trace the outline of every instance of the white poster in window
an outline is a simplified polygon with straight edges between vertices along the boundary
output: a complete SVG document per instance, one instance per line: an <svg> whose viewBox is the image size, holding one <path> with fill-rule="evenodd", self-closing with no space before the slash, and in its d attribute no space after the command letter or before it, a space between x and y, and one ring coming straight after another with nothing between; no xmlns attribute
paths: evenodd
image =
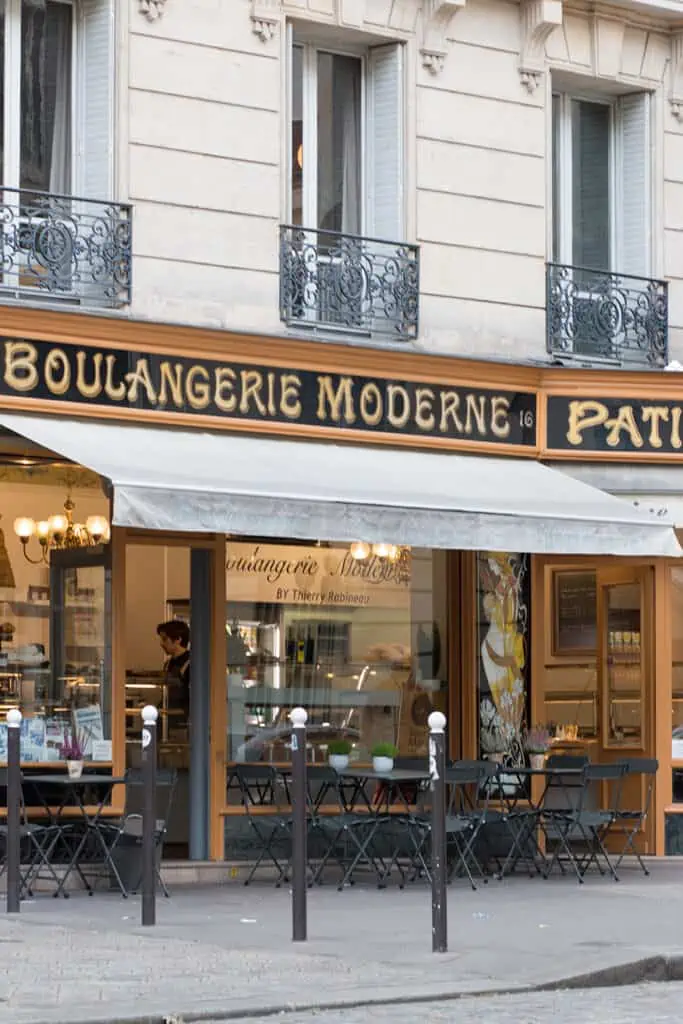
<svg viewBox="0 0 683 1024"><path fill-rule="evenodd" d="M74 709L73 714L75 735L84 747L84 754L87 758L93 756L92 746L94 741L103 740L103 726L101 705L92 705Z"/></svg>
<svg viewBox="0 0 683 1024"><path fill-rule="evenodd" d="M92 760L96 762L110 762L112 759L112 740L93 740L92 745Z"/></svg>
<svg viewBox="0 0 683 1024"><path fill-rule="evenodd" d="M49 762L61 761L61 750L66 740L68 728L67 722L61 718L49 717L45 719L45 760Z"/></svg>
<svg viewBox="0 0 683 1024"><path fill-rule="evenodd" d="M20 738L20 757L22 762L39 762L45 760L45 718L37 717L23 718L21 723Z"/></svg>

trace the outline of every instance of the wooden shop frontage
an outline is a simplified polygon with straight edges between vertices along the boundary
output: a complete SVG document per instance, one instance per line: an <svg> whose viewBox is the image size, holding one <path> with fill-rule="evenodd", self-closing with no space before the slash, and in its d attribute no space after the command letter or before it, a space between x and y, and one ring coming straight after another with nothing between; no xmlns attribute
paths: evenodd
<svg viewBox="0 0 683 1024"><path fill-rule="evenodd" d="M151 701L160 708L160 766L178 769L180 781L169 837L170 852L196 860L231 860L233 824L243 812L226 787L231 763L246 761L280 762L289 760L288 710L300 703L309 710L309 760L324 763L332 741L347 740L354 760L367 763L376 744L393 743L402 756L426 753L427 717L434 707L447 713L451 757L491 757L513 766L525 761L524 735L528 725L549 724L557 749L582 749L598 762L653 755L661 764L642 849L662 854L677 848L673 747L683 720L683 577L675 528L683 519L683 382L674 374L527 367L3 307L0 352L0 695L3 710L19 704L23 712L22 758L26 771L59 769L65 739L76 733L83 741L86 759L118 777L140 757L140 708ZM181 648L161 650L169 621L183 648L189 631L190 698L170 669L184 663ZM0 726L0 761L7 732ZM122 786L112 810L122 810Z"/></svg>

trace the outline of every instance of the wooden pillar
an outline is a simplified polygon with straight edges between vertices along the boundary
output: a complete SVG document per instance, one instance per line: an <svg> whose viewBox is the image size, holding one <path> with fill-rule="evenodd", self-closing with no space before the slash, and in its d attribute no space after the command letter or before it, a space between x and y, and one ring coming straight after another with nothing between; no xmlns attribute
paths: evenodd
<svg viewBox="0 0 683 1024"><path fill-rule="evenodd" d="M462 552L460 577L461 607L461 628L460 632L461 652L458 677L459 681L461 717L462 724L461 733L462 746L460 756L465 759L477 758L479 754L478 731L478 678L476 604L477 595L476 582L476 553L471 551Z"/></svg>
<svg viewBox="0 0 683 1024"><path fill-rule="evenodd" d="M225 556L226 542L224 534L217 534L214 539L211 562L212 620L212 650L210 684L210 721L209 725L210 751L209 847L210 860L224 860L224 820L221 813L226 801L227 708L226 665L226 585Z"/></svg>
<svg viewBox="0 0 683 1024"><path fill-rule="evenodd" d="M655 789L649 840L650 852L660 855L665 853L665 809L672 801L672 659L673 653L672 620L671 569L667 561L660 559L655 563L654 614L653 623L654 669L650 692L652 704L652 743L655 755L660 762Z"/></svg>
<svg viewBox="0 0 683 1024"><path fill-rule="evenodd" d="M111 544L111 682L112 689L111 702L112 737L112 772L115 777L123 777L126 769L126 641L125 635L126 617L126 550L127 534L125 528L112 527ZM123 812L125 800L125 786L118 786L112 795L112 803L116 810Z"/></svg>

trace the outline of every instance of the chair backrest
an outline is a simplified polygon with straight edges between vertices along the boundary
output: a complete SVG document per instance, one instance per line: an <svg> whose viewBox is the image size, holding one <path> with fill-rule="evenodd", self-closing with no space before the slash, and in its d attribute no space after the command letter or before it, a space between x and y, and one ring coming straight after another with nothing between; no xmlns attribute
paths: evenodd
<svg viewBox="0 0 683 1024"><path fill-rule="evenodd" d="M633 806L623 811L634 818L639 818L643 824L649 812L656 776L660 765L656 758L635 758L625 759L624 763L627 776L641 776L646 785L644 795L641 788L640 807ZM624 802L629 799L626 797Z"/></svg>
<svg viewBox="0 0 683 1024"><path fill-rule="evenodd" d="M406 770L429 771L429 761L428 756L423 756L412 757L408 756L397 756L394 760L394 767L399 770Z"/></svg>
<svg viewBox="0 0 683 1024"><path fill-rule="evenodd" d="M589 764L589 758L585 755L550 754L546 760L546 767L556 770L572 770L582 769Z"/></svg>
<svg viewBox="0 0 683 1024"><path fill-rule="evenodd" d="M584 791L586 787L583 771L589 763L589 758L584 755L556 754L549 755L546 761L546 768L555 773L548 776L543 801L544 810L564 811L574 809L581 805L585 808L584 799Z"/></svg>
<svg viewBox="0 0 683 1024"><path fill-rule="evenodd" d="M656 775L659 768L659 761L655 758L629 758L624 760L627 775L628 774Z"/></svg>
<svg viewBox="0 0 683 1024"><path fill-rule="evenodd" d="M231 769L231 777L237 782L240 792L242 804L248 814L251 807L266 806L278 809L280 805L279 797L281 778L273 765L258 763L242 763L234 765Z"/></svg>
<svg viewBox="0 0 683 1024"><path fill-rule="evenodd" d="M463 760L454 762L445 771L445 782L450 791L448 803L448 813L453 813L458 810L471 810L482 795L487 803L490 796L490 788L487 784L497 773L498 767L494 762L484 761Z"/></svg>
<svg viewBox="0 0 683 1024"><path fill-rule="evenodd" d="M177 769L156 769L156 827L157 831L165 829L169 820L177 782L178 774ZM145 783L143 769L138 767L128 769L125 778L126 795L125 799L124 818L142 815L144 804L144 789Z"/></svg>
<svg viewBox="0 0 683 1024"><path fill-rule="evenodd" d="M580 809L594 809L598 807L608 811L617 812L620 806L623 781L626 771L626 765L622 762L614 763L592 764L586 765L583 770L583 779L584 787L580 804ZM605 799L605 790L607 794Z"/></svg>

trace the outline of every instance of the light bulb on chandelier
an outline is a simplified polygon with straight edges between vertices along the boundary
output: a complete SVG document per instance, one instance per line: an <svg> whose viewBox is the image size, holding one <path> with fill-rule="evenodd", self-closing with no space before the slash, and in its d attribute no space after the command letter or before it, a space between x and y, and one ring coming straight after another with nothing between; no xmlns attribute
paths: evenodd
<svg viewBox="0 0 683 1024"><path fill-rule="evenodd" d="M69 493L64 504L64 512L51 515L47 520L36 521L28 517L18 517L14 522L14 532L21 542L24 556L31 564L48 563L50 550L78 549L108 542L110 534L108 519L101 515L90 515L84 524L73 521L74 503ZM28 552L28 543L34 535L40 544L40 557L32 558Z"/></svg>

